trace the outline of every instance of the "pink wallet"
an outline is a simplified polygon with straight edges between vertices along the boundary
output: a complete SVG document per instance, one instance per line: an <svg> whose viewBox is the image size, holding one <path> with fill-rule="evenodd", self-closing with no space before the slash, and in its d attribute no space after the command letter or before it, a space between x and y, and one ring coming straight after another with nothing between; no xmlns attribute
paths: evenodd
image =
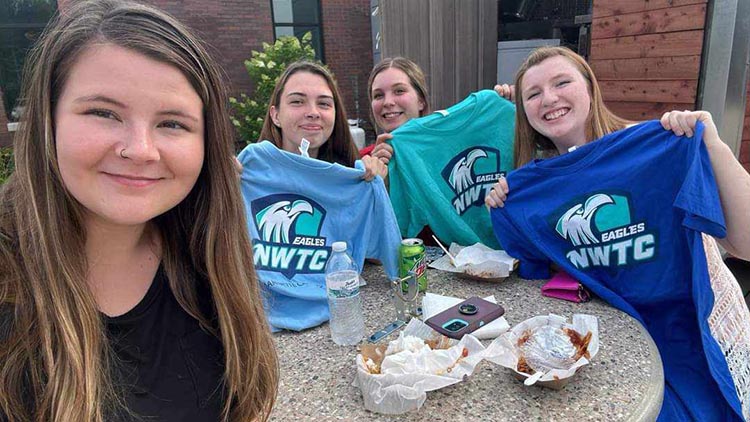
<svg viewBox="0 0 750 422"><path fill-rule="evenodd" d="M585 302L590 300L590 295L583 285L568 274L566 272L560 271L551 278L541 289L542 295L574 302L578 303Z"/></svg>

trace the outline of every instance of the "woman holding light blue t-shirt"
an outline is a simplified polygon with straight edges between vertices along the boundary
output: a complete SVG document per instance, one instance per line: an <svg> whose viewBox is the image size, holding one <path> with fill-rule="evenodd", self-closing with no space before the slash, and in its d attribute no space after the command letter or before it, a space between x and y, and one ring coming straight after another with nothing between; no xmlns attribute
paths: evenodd
<svg viewBox="0 0 750 422"><path fill-rule="evenodd" d="M310 157L351 167L359 156L350 134L341 96L332 75L326 68L319 64L307 61L298 61L289 65L280 77L272 94L267 113L259 139L272 141L278 148L292 153L300 154L303 138L310 142L307 151ZM386 178L388 168L380 161L371 157L361 158L365 168L364 180L370 180L377 175Z"/></svg>

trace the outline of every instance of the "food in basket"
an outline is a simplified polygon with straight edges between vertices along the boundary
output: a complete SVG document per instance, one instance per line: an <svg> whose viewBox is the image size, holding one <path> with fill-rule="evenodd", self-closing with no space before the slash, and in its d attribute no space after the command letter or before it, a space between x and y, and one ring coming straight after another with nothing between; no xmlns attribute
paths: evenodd
<svg viewBox="0 0 750 422"><path fill-rule="evenodd" d="M546 372L552 369L561 369L566 370L570 368L582 357L590 358L588 348L592 335L590 331L584 336L572 329L545 325L526 330L518 338L516 345L520 353L516 369L520 372L532 375L538 371Z"/></svg>
<svg viewBox="0 0 750 422"><path fill-rule="evenodd" d="M375 346L363 344L361 358L367 371L371 374L382 374L384 362L387 358L404 363L410 361L405 355L420 356L417 360L425 364L424 359L430 357L432 352L444 354L451 346L451 340L443 336L426 340L418 337L401 335L399 339L391 342L388 346L383 345ZM433 364L428 372L437 375L443 375L452 371L465 358L469 356L469 349L463 347L458 357L447 362L445 360L447 355L443 355L438 368ZM439 359L436 355L433 359Z"/></svg>

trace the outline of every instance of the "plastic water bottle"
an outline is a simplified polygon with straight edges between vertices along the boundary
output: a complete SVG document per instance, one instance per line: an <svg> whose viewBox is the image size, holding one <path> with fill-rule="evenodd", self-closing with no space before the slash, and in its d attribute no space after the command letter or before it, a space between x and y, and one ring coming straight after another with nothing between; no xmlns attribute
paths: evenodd
<svg viewBox="0 0 750 422"><path fill-rule="evenodd" d="M339 345L354 345L359 343L365 335L365 330L359 291L359 275L357 266L347 252L347 242L334 242L332 246L333 252L326 265L326 283L328 300L330 312L330 325L332 340Z"/></svg>

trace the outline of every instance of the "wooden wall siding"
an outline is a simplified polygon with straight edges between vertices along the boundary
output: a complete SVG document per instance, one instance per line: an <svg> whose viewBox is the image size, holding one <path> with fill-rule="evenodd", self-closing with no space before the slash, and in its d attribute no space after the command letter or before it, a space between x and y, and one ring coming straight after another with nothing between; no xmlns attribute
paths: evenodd
<svg viewBox="0 0 750 422"><path fill-rule="evenodd" d="M631 120L643 120L659 118L665 111L676 109L694 109L701 63L707 0L593 0L592 41L589 61L600 83L605 103L616 113Z"/></svg>
<svg viewBox="0 0 750 422"><path fill-rule="evenodd" d="M593 4L594 12L598 17L617 16L630 13L641 12L659 9L664 9L670 7L676 7L688 5L706 3L706 0L643 0L621 1L613 1L601 0Z"/></svg>
<svg viewBox="0 0 750 422"><path fill-rule="evenodd" d="M656 57L670 57L700 55L702 49L704 32L699 30L676 32L660 34L651 34L610 38L592 38L597 35L595 31L592 36L590 63L600 60L607 59L641 58Z"/></svg>
<svg viewBox="0 0 750 422"><path fill-rule="evenodd" d="M697 80L620 80L611 81L605 80L600 82L602 93L606 101L620 101L627 102L636 99L640 102L657 102L691 104L695 102L695 93L697 89Z"/></svg>
<svg viewBox="0 0 750 422"><path fill-rule="evenodd" d="M619 79L632 80L649 80L653 81L663 79L670 80L683 78L687 75L696 75L700 72L701 57L697 55L692 56L670 57L637 58L602 60L596 61L596 74L597 78L605 80Z"/></svg>
<svg viewBox="0 0 750 422"><path fill-rule="evenodd" d="M592 26L601 38L605 38L650 33L659 33L683 31L688 30L703 29L705 24L706 4L700 4L678 7L671 7L663 9L599 18Z"/></svg>
<svg viewBox="0 0 750 422"><path fill-rule="evenodd" d="M497 72L497 24L498 2L493 0L381 0L381 47L382 57L405 56L415 61L425 71L433 109L445 108L461 100L473 91L494 86Z"/></svg>

